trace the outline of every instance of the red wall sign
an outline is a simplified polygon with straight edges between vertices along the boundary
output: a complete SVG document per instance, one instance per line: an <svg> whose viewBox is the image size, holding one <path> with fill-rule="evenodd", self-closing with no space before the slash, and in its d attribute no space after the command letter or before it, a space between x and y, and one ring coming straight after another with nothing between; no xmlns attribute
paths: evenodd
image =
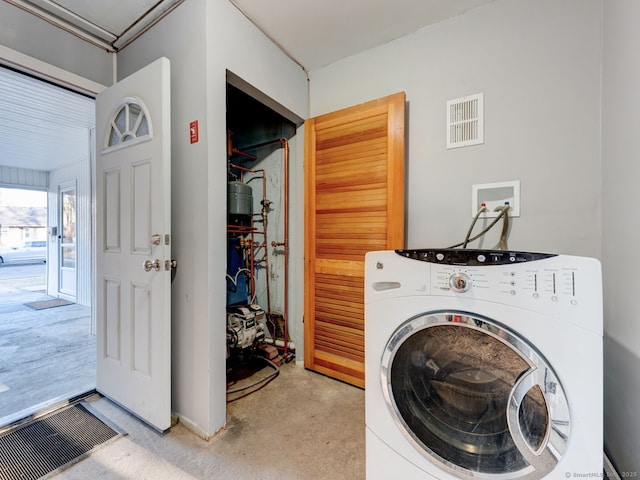
<svg viewBox="0 0 640 480"><path fill-rule="evenodd" d="M191 122L190 123L190 143L192 144L198 142L199 138L199 134L198 121L196 120Z"/></svg>

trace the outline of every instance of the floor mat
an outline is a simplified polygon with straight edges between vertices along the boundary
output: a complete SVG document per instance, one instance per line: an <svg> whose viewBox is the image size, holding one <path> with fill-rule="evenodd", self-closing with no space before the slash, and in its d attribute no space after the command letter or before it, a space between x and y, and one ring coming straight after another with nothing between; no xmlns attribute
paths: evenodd
<svg viewBox="0 0 640 480"><path fill-rule="evenodd" d="M74 304L74 302L69 301L62 299L50 299L52 300L38 301L34 302L26 303L24 305L35 310L39 310L68 305Z"/></svg>
<svg viewBox="0 0 640 480"><path fill-rule="evenodd" d="M25 480L35 480L61 467L81 458L95 447L121 434L104 423L92 414L79 403L10 431L0 436L0 480L20 479Z"/></svg>

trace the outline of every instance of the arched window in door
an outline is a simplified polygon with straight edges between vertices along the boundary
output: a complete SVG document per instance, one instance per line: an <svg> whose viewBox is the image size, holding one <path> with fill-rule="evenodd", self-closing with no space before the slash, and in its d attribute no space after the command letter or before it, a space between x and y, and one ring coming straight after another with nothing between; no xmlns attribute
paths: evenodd
<svg viewBox="0 0 640 480"><path fill-rule="evenodd" d="M105 151L140 142L150 140L152 137L151 125L148 114L144 105L140 100L132 98L126 98L114 111L108 124L109 132L105 137L106 145L103 146Z"/></svg>

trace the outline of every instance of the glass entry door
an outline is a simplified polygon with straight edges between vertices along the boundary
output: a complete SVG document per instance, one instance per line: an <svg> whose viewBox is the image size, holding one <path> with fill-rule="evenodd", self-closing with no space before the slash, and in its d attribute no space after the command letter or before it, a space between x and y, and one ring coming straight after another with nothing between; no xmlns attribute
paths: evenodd
<svg viewBox="0 0 640 480"><path fill-rule="evenodd" d="M404 433L419 451L445 469L470 478L515 478L540 479L553 470L565 451L570 429L568 403L556 374L538 351L505 327L486 318L463 312L438 312L420 315L400 326L388 343L382 359L382 386L388 405Z"/></svg>
<svg viewBox="0 0 640 480"><path fill-rule="evenodd" d="M61 229L60 233L59 254L59 293L67 297L72 297L75 301L77 284L77 270L76 266L77 252L76 229L76 189L75 184L71 186L60 187L60 193L59 197L60 207L60 225Z"/></svg>

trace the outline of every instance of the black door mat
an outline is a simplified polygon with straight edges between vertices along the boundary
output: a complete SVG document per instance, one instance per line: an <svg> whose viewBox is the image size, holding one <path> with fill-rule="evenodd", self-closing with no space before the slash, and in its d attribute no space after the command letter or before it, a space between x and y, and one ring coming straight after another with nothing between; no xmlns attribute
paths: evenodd
<svg viewBox="0 0 640 480"><path fill-rule="evenodd" d="M53 413L0 435L0 480L35 480L66 465L80 460L95 447L111 439L121 435L92 414L79 403Z"/></svg>
<svg viewBox="0 0 640 480"><path fill-rule="evenodd" d="M40 310L45 309L62 306L71 305L75 303L73 302L62 299L52 299L50 300L38 301L34 302L26 303L24 305L35 310Z"/></svg>

